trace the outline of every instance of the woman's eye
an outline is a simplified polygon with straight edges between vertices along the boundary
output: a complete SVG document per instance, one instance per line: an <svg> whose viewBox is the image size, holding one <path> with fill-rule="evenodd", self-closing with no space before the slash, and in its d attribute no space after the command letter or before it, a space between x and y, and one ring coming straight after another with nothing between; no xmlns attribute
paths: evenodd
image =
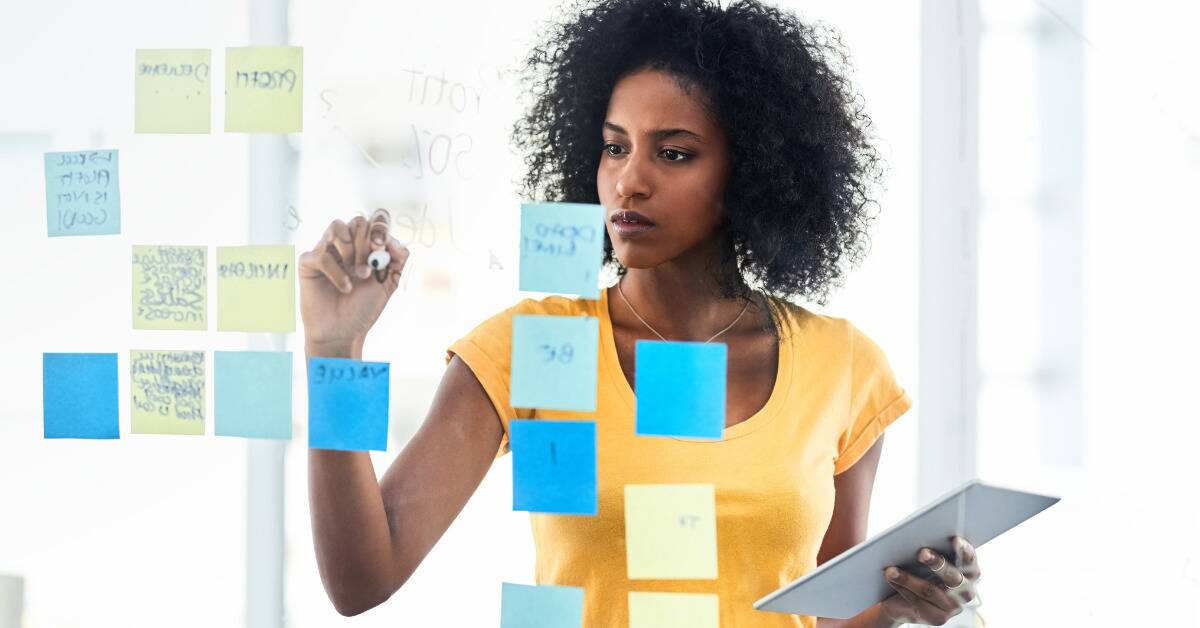
<svg viewBox="0 0 1200 628"><path fill-rule="evenodd" d="M667 148L659 152L669 161L674 162L681 162L690 159L690 155L679 150ZM620 145L605 142L602 146L602 150L606 152L611 156L617 156L622 148ZM619 152L614 152L610 149L617 149Z"/></svg>

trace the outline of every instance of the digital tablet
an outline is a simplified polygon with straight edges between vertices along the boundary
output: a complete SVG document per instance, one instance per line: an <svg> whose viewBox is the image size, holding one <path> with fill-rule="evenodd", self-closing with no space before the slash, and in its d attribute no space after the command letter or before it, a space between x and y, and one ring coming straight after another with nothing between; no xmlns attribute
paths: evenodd
<svg viewBox="0 0 1200 628"><path fill-rule="evenodd" d="M895 565L927 578L939 577L915 559L920 547L929 547L941 553L953 562L954 556L949 537L961 536L977 548L1008 530L1058 502L1060 498L992 486L975 479L968 482L921 508L888 529L832 558L811 572L755 602L754 607L759 610L843 619L852 617L895 593L882 576L888 565Z"/></svg>

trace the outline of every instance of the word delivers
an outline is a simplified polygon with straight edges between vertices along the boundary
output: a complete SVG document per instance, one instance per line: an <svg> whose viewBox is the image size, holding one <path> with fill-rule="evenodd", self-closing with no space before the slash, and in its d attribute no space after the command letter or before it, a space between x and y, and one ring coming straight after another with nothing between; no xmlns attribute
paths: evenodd
<svg viewBox="0 0 1200 628"><path fill-rule="evenodd" d="M135 322L147 322L153 328L157 322L189 328L205 329L207 325L206 272L205 247L135 246L133 256L135 275L134 295L135 313Z"/></svg>
<svg viewBox="0 0 1200 628"><path fill-rule="evenodd" d="M161 63L153 64L142 63L137 66L138 76L187 77L191 77L201 83L208 81L210 73L210 67L207 63L190 64L186 63L174 64Z"/></svg>
<svg viewBox="0 0 1200 628"><path fill-rule="evenodd" d="M204 353L185 351L132 351L131 356L131 387L133 411L189 421L202 421L204 417Z"/></svg>

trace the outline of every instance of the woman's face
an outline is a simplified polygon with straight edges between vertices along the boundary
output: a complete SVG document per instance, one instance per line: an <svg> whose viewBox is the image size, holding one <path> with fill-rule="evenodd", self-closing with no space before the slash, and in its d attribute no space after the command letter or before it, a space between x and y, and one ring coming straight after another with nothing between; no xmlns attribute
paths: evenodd
<svg viewBox="0 0 1200 628"><path fill-rule="evenodd" d="M656 70L643 70L621 79L613 89L602 131L603 147L597 174L598 195L606 213L606 227L617 259L627 268L651 268L692 251L703 252L701 246L710 242L720 220L723 193L728 175L728 159L725 133L697 101L701 96L694 88L691 94L679 86L672 75Z"/></svg>

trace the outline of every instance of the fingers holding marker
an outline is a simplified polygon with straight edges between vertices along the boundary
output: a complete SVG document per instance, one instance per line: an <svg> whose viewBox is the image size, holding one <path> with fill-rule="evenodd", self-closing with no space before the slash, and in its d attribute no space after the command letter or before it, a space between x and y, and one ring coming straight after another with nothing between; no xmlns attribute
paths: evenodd
<svg viewBox="0 0 1200 628"><path fill-rule="evenodd" d="M370 276L370 269L366 263L370 248L368 242L368 228L369 224L366 218L362 216L356 216L350 224L353 240L353 255L345 260L350 269L352 275L360 279L364 279Z"/></svg>
<svg viewBox="0 0 1200 628"><path fill-rule="evenodd" d="M349 225L341 220L334 220L327 229L324 237L325 247L331 247L337 255L339 263L352 259L354 247L352 233Z"/></svg>
<svg viewBox="0 0 1200 628"><path fill-rule="evenodd" d="M299 257L300 276L315 277L322 274L340 291L347 294L352 288L351 280L345 270L335 250L323 242L316 249L306 252Z"/></svg>

